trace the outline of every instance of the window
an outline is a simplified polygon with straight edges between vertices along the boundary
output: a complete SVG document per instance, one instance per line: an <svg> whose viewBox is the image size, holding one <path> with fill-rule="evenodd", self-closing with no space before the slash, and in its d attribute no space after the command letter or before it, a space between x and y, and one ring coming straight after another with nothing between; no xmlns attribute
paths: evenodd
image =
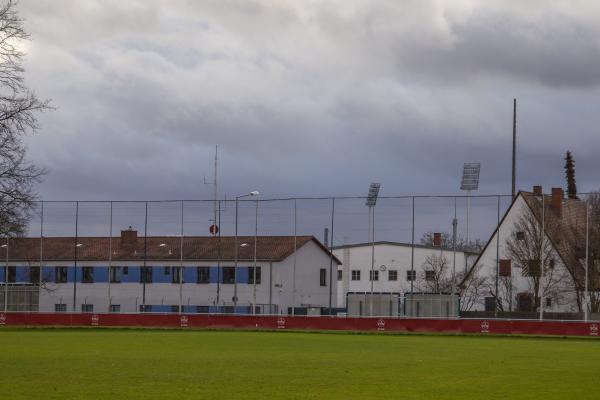
<svg viewBox="0 0 600 400"><path fill-rule="evenodd" d="M152 267L141 267L140 270L140 283L152 283Z"/></svg>
<svg viewBox="0 0 600 400"><path fill-rule="evenodd" d="M539 260L533 259L535 260L528 260L528 266L527 271L524 271L526 276L536 277L540 276L540 260Z"/></svg>
<svg viewBox="0 0 600 400"><path fill-rule="evenodd" d="M435 279L435 271L431 270L426 270L425 273L425 280L430 281L436 280Z"/></svg>
<svg viewBox="0 0 600 400"><path fill-rule="evenodd" d="M61 266L59 267L55 267L55 283L67 283L67 267Z"/></svg>
<svg viewBox="0 0 600 400"><path fill-rule="evenodd" d="M81 312L86 313L93 313L93 304L82 304L81 307Z"/></svg>
<svg viewBox="0 0 600 400"><path fill-rule="evenodd" d="M493 297L485 297L485 311L491 312L489 311L495 311L496 303L495 298Z"/></svg>
<svg viewBox="0 0 600 400"><path fill-rule="evenodd" d="M16 282L16 267L14 266L9 266L8 269L8 273L7 280L9 283L13 283Z"/></svg>
<svg viewBox="0 0 600 400"><path fill-rule="evenodd" d="M378 281L379 279L379 271L375 270L371 270L370 272L369 270L369 280L372 281Z"/></svg>
<svg viewBox="0 0 600 400"><path fill-rule="evenodd" d="M113 283L120 283L121 281L122 272L122 268L120 267L111 267L110 270L110 282Z"/></svg>
<svg viewBox="0 0 600 400"><path fill-rule="evenodd" d="M337 273L337 279L338 281L342 281L343 279L343 270L338 270Z"/></svg>
<svg viewBox="0 0 600 400"><path fill-rule="evenodd" d="M525 240L525 233L521 231L517 232L516 233L516 239L521 241L524 240Z"/></svg>
<svg viewBox="0 0 600 400"><path fill-rule="evenodd" d="M55 304L55 312L66 312L67 310L67 305L63 303L57 303L59 304Z"/></svg>
<svg viewBox="0 0 600 400"><path fill-rule="evenodd" d="M546 307L552 307L552 298L550 297L546 297L545 301Z"/></svg>
<svg viewBox="0 0 600 400"><path fill-rule="evenodd" d="M519 293L517 296L517 310L521 312L528 312L533 311L533 297L531 293Z"/></svg>
<svg viewBox="0 0 600 400"><path fill-rule="evenodd" d="M321 268L320 271L320 286L327 286L327 281L326 283L327 277L327 271L325 268Z"/></svg>
<svg viewBox="0 0 600 400"><path fill-rule="evenodd" d="M180 283L180 279L181 279L181 283L184 283L184 278L182 274L182 272L183 272L181 267L173 267L171 268L172 272L172 283Z"/></svg>
<svg viewBox="0 0 600 400"><path fill-rule="evenodd" d="M169 267L164 267L164 274L166 275L170 275L170 272L171 268Z"/></svg>
<svg viewBox="0 0 600 400"><path fill-rule="evenodd" d="M210 283L210 268L208 267L197 267L197 283L204 284Z"/></svg>
<svg viewBox="0 0 600 400"><path fill-rule="evenodd" d="M236 274L235 267L224 267L223 270L222 283L225 284L233 284L235 281L235 276Z"/></svg>
<svg viewBox="0 0 600 400"><path fill-rule="evenodd" d="M128 267L124 266L126 267L123 267L122 272L123 275L128 275Z"/></svg>
<svg viewBox="0 0 600 400"><path fill-rule="evenodd" d="M94 283L94 280L93 267L83 267L82 270L82 283Z"/></svg>
<svg viewBox="0 0 600 400"><path fill-rule="evenodd" d="M250 284L254 284L254 267L249 267L248 270L248 283ZM261 284L261 267L256 267L256 284Z"/></svg>
<svg viewBox="0 0 600 400"><path fill-rule="evenodd" d="M30 267L30 282L35 284L39 283L40 279L40 267Z"/></svg>
<svg viewBox="0 0 600 400"><path fill-rule="evenodd" d="M177 305L171 305L170 308L170 312L173 313L178 313L179 311L179 306Z"/></svg>
<svg viewBox="0 0 600 400"><path fill-rule="evenodd" d="M360 281L361 277L361 271L359 270L352 270L351 273L351 277L352 281Z"/></svg>
<svg viewBox="0 0 600 400"><path fill-rule="evenodd" d="M112 304L110 306L110 312L115 313L119 313L120 311L120 305Z"/></svg>
<svg viewBox="0 0 600 400"><path fill-rule="evenodd" d="M209 312L209 307L207 306L197 306L196 308L196 312L199 313L204 314L208 314Z"/></svg>
<svg viewBox="0 0 600 400"><path fill-rule="evenodd" d="M507 259L500 259L499 264L499 276L502 277L511 277L511 260Z"/></svg>
<svg viewBox="0 0 600 400"><path fill-rule="evenodd" d="M407 270L407 281L415 281L416 279L416 271L414 270Z"/></svg>
<svg viewBox="0 0 600 400"><path fill-rule="evenodd" d="M398 271L396 270L389 270L388 273L388 280L391 281L397 281L398 277Z"/></svg>

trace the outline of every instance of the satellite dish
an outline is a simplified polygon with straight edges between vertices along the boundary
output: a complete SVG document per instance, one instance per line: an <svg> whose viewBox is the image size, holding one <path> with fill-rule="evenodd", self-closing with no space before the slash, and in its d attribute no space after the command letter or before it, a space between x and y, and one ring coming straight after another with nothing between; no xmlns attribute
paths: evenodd
<svg viewBox="0 0 600 400"><path fill-rule="evenodd" d="M386 266L385 265L381 265L379 268L381 272L382 270L382 272L386 270Z"/></svg>

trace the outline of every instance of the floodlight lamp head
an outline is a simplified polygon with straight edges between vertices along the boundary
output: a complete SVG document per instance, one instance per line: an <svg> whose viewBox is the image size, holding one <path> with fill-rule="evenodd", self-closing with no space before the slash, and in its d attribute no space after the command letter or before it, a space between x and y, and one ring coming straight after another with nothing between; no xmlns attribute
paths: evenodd
<svg viewBox="0 0 600 400"><path fill-rule="evenodd" d="M375 206L378 196L381 185L382 184L374 182L370 185L367 199L365 204L369 207L371 207Z"/></svg>
<svg viewBox="0 0 600 400"><path fill-rule="evenodd" d="M257 196L261 193L259 191L255 190L253 191L252 191L249 193L251 197L252 196Z"/></svg>
<svg viewBox="0 0 600 400"><path fill-rule="evenodd" d="M463 172L460 189L468 191L476 190L478 189L481 163L465 163L463 168Z"/></svg>

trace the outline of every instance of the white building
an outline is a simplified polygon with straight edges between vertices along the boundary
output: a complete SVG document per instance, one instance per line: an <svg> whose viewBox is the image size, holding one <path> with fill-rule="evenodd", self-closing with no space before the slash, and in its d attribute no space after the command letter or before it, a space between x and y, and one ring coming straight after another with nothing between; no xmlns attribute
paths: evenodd
<svg viewBox="0 0 600 400"><path fill-rule="evenodd" d="M254 237L238 237L238 262L235 268L234 237L138 237L136 230L121 231L121 237L51 237L11 239L8 246L3 246L2 258L7 260L4 268L0 268L1 310L4 306L4 288L8 288L5 307L9 310L22 310L92 312L176 312L182 306L182 312L234 312L250 314L255 303L257 313L286 314L294 304L299 314L336 306L337 286L329 271L336 272L339 261L313 236L258 236L256 244L256 270L254 270Z"/></svg>
<svg viewBox="0 0 600 400"><path fill-rule="evenodd" d="M407 293L429 293L448 292L452 289L447 284L451 282L452 270L456 273L456 285L478 256L476 253L449 250L437 247L383 241L374 243L374 263L373 280L371 280L372 256L372 243L363 243L338 246L333 248L333 254L343 262L337 269L337 303L340 308L346 307L346 297L348 293L370 293L373 282L373 293L393 293L400 294L400 299Z"/></svg>
<svg viewBox="0 0 600 400"><path fill-rule="evenodd" d="M586 206L584 201L577 199L564 199L562 188L553 188L551 195L542 195L542 187L536 186L532 192L519 192L464 281L462 285L464 292L462 297L473 297L471 311L501 311L540 312L540 304L545 312L577 312L581 311L585 269L585 240ZM477 289L477 295L473 294L473 289Z"/></svg>

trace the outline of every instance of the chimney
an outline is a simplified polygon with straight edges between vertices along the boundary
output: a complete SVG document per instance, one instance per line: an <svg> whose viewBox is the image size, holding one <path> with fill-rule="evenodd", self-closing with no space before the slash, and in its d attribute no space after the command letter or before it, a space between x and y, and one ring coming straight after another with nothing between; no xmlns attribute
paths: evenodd
<svg viewBox="0 0 600 400"><path fill-rule="evenodd" d="M128 245L128 246L132 246L136 244L137 240L137 230L133 230L131 226L126 230L122 230L121 233L121 238L120 242L121 246Z"/></svg>
<svg viewBox="0 0 600 400"><path fill-rule="evenodd" d="M324 241L323 243L326 248L330 247L329 246L329 230L328 228L324 228Z"/></svg>
<svg viewBox="0 0 600 400"><path fill-rule="evenodd" d="M562 217L562 213L563 203L564 193L562 188L558 187L559 188L552 188L552 207L555 211L559 217L559 218Z"/></svg>
<svg viewBox="0 0 600 400"><path fill-rule="evenodd" d="M533 186L533 194L537 196L541 196L542 194L542 186L538 185L534 185L536 186Z"/></svg>
<svg viewBox="0 0 600 400"><path fill-rule="evenodd" d="M442 246L442 234L438 232L435 232L433 235L433 246L440 247Z"/></svg>

